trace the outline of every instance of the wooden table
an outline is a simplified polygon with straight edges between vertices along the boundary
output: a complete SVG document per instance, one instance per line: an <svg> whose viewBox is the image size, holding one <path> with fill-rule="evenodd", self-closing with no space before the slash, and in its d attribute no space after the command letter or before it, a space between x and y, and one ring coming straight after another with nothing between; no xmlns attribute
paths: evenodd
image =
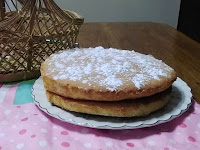
<svg viewBox="0 0 200 150"><path fill-rule="evenodd" d="M163 60L167 64L174 68L178 76L183 80L191 87L193 94L195 100L200 104L200 44L194 41L180 32L166 24L162 24L146 22L144 23L85 23L82 27L79 34L77 41L81 47L93 47L98 46L119 48L120 49L125 49L134 50L141 53L153 55L156 58Z"/></svg>

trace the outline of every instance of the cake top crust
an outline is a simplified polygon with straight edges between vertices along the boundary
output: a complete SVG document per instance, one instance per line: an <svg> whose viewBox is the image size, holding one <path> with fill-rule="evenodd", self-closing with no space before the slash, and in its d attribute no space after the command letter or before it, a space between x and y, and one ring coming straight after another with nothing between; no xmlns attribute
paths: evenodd
<svg viewBox="0 0 200 150"><path fill-rule="evenodd" d="M102 47L97 47L93 48L77 48L69 50L64 50L52 55L43 62L42 66L44 70L43 74L56 81L60 82L64 82L72 85L82 89L93 89L97 88L101 91L106 90L111 92L125 89L134 88L139 90L143 88L147 84L152 81L158 81L164 78L171 78L172 74L174 74L174 70L169 66L160 60L154 58L153 56L141 54L132 50L119 50L114 48L110 48L106 49Z"/></svg>

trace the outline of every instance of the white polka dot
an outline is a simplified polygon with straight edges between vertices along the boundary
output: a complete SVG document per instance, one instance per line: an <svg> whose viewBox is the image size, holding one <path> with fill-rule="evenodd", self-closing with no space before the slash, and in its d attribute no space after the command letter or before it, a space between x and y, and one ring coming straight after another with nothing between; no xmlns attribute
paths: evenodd
<svg viewBox="0 0 200 150"><path fill-rule="evenodd" d="M89 132L90 131L86 128L83 128L81 131L81 133L85 134Z"/></svg>
<svg viewBox="0 0 200 150"><path fill-rule="evenodd" d="M9 123L6 121L2 121L0 124L3 125L7 125Z"/></svg>
<svg viewBox="0 0 200 150"><path fill-rule="evenodd" d="M155 146L156 145L154 141L149 141L146 143L150 146Z"/></svg>
<svg viewBox="0 0 200 150"><path fill-rule="evenodd" d="M177 143L176 142L174 139L169 139L169 143L173 145Z"/></svg>
<svg viewBox="0 0 200 150"><path fill-rule="evenodd" d="M11 112L11 110L8 110L4 111L5 116L6 115L9 115Z"/></svg>
<svg viewBox="0 0 200 150"><path fill-rule="evenodd" d="M198 128L200 128L200 123L197 124Z"/></svg>
<svg viewBox="0 0 200 150"><path fill-rule="evenodd" d="M57 127L55 126L53 126L53 129L57 129Z"/></svg>
<svg viewBox="0 0 200 150"><path fill-rule="evenodd" d="M19 143L21 144L17 144L16 147L18 149L22 149L24 147L24 143Z"/></svg>
<svg viewBox="0 0 200 150"><path fill-rule="evenodd" d="M80 139L76 138L74 140L78 141Z"/></svg>
<svg viewBox="0 0 200 150"><path fill-rule="evenodd" d="M59 139L57 137L53 137L54 141L55 140Z"/></svg>
<svg viewBox="0 0 200 150"><path fill-rule="evenodd" d="M106 146L111 147L113 146L113 143L109 141L107 143L106 141Z"/></svg>
<svg viewBox="0 0 200 150"><path fill-rule="evenodd" d="M46 122L48 121L48 119L43 117L42 119L41 117L41 121Z"/></svg>
<svg viewBox="0 0 200 150"><path fill-rule="evenodd" d="M43 147L47 146L47 142L45 141L41 141L40 140L39 145Z"/></svg>
<svg viewBox="0 0 200 150"><path fill-rule="evenodd" d="M37 123L33 123L33 125L37 125Z"/></svg>
<svg viewBox="0 0 200 150"><path fill-rule="evenodd" d="M17 126L16 125L12 125L12 128L17 128Z"/></svg>
<svg viewBox="0 0 200 150"><path fill-rule="evenodd" d="M27 110L24 110L24 113L29 113L31 111Z"/></svg>
<svg viewBox="0 0 200 150"><path fill-rule="evenodd" d="M18 114L17 116L16 114L15 118L19 118Z"/></svg>
<svg viewBox="0 0 200 150"><path fill-rule="evenodd" d="M47 133L47 129L43 128L42 128L39 130L43 133Z"/></svg>
<svg viewBox="0 0 200 150"><path fill-rule="evenodd" d="M5 133L0 133L0 138L4 137L5 135Z"/></svg>
<svg viewBox="0 0 200 150"><path fill-rule="evenodd" d="M92 144L90 143L86 143L83 145L87 148L91 148Z"/></svg>

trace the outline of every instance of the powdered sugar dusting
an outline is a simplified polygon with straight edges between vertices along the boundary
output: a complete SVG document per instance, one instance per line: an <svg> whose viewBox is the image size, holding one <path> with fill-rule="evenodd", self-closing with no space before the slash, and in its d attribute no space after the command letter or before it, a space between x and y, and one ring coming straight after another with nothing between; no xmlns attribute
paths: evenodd
<svg viewBox="0 0 200 150"><path fill-rule="evenodd" d="M54 54L48 59L45 62L47 66L48 70L47 74L51 76L52 75L54 80L67 80L77 82L75 81L80 81L84 84L92 87L93 86L98 85L104 87L110 91L116 91L123 85L130 85L134 86L139 89L143 87L149 81L153 79L160 80L160 77L166 77L170 74L173 69L165 64L161 61L156 59L149 55L144 55L133 51L123 50L118 50L113 48L105 49L102 47L98 47L94 48L77 49L62 51L56 54Z"/></svg>
<svg viewBox="0 0 200 150"><path fill-rule="evenodd" d="M137 74L133 77L132 81L139 90L145 83L144 81L148 81L148 76L147 76L143 74Z"/></svg>
<svg viewBox="0 0 200 150"><path fill-rule="evenodd" d="M122 85L123 84L122 80L121 80L117 78L113 75L109 76L103 80L102 79L99 83L99 85L103 86L106 85L110 85L106 88L111 91L115 91L116 89L116 87L118 87Z"/></svg>

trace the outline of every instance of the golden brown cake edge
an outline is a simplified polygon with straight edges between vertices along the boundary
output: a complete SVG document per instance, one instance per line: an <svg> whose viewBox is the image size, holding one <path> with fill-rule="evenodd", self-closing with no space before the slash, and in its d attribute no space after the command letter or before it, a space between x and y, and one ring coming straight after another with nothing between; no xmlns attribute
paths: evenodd
<svg viewBox="0 0 200 150"><path fill-rule="evenodd" d="M121 117L134 117L145 116L149 114L162 108L169 102L170 98L169 90L149 97L143 98L142 97L139 101L135 100L130 100L111 102L104 102L76 100L68 98L63 97L48 91L46 91L46 94L49 100L52 104L62 108L63 109L70 111L78 112L83 113L89 114L106 116Z"/></svg>

